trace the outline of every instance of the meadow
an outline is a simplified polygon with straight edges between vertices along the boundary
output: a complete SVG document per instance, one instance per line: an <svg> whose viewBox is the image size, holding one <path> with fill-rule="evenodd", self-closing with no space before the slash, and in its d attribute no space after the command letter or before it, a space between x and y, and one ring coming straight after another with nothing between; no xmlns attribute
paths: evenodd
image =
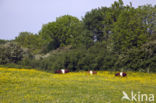
<svg viewBox="0 0 156 103"><path fill-rule="evenodd" d="M90 75L85 72L73 72L65 74L57 74L49 73L32 69L26 69L6 68L0 68L0 103L133 103L132 101L131 102L127 100L121 100L122 96L123 96L122 91L125 91L129 96L132 90L135 94L136 93L140 92L142 94L146 93L147 94L151 94L151 93L156 95L156 74L152 73L148 74L147 73L135 72L127 72L128 76L125 78L118 77L114 77L114 72L104 71L99 71L98 70L97 75ZM137 101L135 101L134 103L142 103Z"/></svg>

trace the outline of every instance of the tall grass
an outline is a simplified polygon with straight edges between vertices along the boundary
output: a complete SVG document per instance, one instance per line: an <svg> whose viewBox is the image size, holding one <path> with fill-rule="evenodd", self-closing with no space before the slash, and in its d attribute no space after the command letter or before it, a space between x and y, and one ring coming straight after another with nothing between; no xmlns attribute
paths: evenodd
<svg viewBox="0 0 156 103"><path fill-rule="evenodd" d="M133 91L136 93L139 91L142 93L151 94L151 93L156 95L156 74L152 74L128 72L128 77L124 78L116 77L114 77L114 73L113 73L106 71L101 71L97 72L97 75L90 75L85 72L77 72L65 74L55 74L44 72L39 71L32 69L20 69L10 68L8 69L4 68L0 68L0 103L132 103L127 100L121 100L122 96L123 96L122 91L124 91L130 95L130 92Z"/></svg>

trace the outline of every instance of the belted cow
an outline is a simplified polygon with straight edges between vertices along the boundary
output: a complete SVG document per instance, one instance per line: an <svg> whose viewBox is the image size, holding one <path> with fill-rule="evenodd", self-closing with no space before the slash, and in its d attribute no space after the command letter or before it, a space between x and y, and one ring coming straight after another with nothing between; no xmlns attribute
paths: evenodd
<svg viewBox="0 0 156 103"><path fill-rule="evenodd" d="M87 72L91 75L97 74L97 72L92 70L91 70Z"/></svg>
<svg viewBox="0 0 156 103"><path fill-rule="evenodd" d="M60 74L64 74L69 72L69 70L67 69L58 69L60 70L56 70L55 73Z"/></svg>
<svg viewBox="0 0 156 103"><path fill-rule="evenodd" d="M123 72L119 72L115 74L115 76L122 77L126 77L127 75L127 73Z"/></svg>

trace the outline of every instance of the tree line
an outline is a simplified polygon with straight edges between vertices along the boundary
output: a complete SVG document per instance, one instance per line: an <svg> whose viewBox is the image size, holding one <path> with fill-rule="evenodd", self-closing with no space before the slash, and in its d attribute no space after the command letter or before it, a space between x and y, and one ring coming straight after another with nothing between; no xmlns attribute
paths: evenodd
<svg viewBox="0 0 156 103"><path fill-rule="evenodd" d="M22 67L36 68L47 71L52 72L58 69L67 68L72 71L87 70L96 70L125 71L129 70L133 71L156 72L156 14L156 6L147 5L141 6L134 8L131 3L128 5L124 5L123 1L119 0L114 2L110 7L102 7L94 9L86 13L84 17L80 20L77 18L70 15L66 15L56 18L56 21L51 22L44 24L39 32L35 34L28 32L21 32L15 39L10 41L0 40L0 64L4 66L5 65L7 66L11 64L11 66Z"/></svg>

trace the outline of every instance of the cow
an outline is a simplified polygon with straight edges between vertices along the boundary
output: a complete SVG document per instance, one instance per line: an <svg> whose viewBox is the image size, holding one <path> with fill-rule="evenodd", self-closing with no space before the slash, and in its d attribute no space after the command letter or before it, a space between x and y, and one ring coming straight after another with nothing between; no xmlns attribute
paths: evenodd
<svg viewBox="0 0 156 103"><path fill-rule="evenodd" d="M56 70L55 73L58 74L64 74L69 72L69 70L67 69L58 69L60 70Z"/></svg>
<svg viewBox="0 0 156 103"><path fill-rule="evenodd" d="M119 72L115 74L115 76L120 77L126 77L127 75L127 73L123 72Z"/></svg>
<svg viewBox="0 0 156 103"><path fill-rule="evenodd" d="M92 70L90 70L87 72L91 75L97 74L97 72Z"/></svg>

